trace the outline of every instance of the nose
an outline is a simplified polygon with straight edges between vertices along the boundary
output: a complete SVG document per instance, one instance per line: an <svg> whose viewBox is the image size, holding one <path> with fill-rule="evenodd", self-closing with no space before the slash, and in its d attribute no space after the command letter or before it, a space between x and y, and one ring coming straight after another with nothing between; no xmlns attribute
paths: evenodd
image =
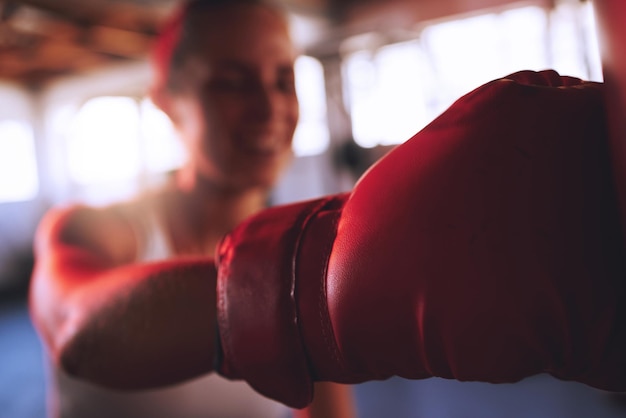
<svg viewBox="0 0 626 418"><path fill-rule="evenodd" d="M248 103L249 103L249 115L254 121L261 122L271 121L275 116L281 105L281 97L275 86L266 82L259 82L251 92Z"/></svg>

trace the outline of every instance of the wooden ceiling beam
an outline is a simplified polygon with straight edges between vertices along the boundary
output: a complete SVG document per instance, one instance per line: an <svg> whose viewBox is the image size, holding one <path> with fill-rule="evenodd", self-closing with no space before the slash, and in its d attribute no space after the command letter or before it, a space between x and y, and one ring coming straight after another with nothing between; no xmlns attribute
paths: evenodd
<svg viewBox="0 0 626 418"><path fill-rule="evenodd" d="M161 21L172 9L176 5L176 0L154 0L150 2L127 0L122 1L102 0L13 0L18 4L28 6L50 13L79 25L90 25L94 24L111 27L122 30L143 33L149 35L155 34Z"/></svg>

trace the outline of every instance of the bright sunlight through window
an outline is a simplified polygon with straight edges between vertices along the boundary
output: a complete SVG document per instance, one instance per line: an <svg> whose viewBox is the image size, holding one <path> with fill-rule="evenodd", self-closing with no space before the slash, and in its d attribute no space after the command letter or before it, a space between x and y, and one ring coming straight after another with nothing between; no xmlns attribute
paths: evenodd
<svg viewBox="0 0 626 418"><path fill-rule="evenodd" d="M36 161L36 156L32 129L24 122L10 120L0 121L0 202L11 202L31 200L36 197L38 190L38 175Z"/></svg>
<svg viewBox="0 0 626 418"><path fill-rule="evenodd" d="M173 124L166 114L153 104L152 100L145 98L141 103L141 131L143 152L146 168L151 172L164 172L173 170L181 166L185 159L186 152L181 142L177 139Z"/></svg>
<svg viewBox="0 0 626 418"><path fill-rule="evenodd" d="M136 101L127 97L97 97L86 102L76 116L70 128L67 138L67 153L70 175L73 181L80 184L87 184L120 180L128 180L137 176L140 168L139 141L139 126L138 111Z"/></svg>
<svg viewBox="0 0 626 418"><path fill-rule="evenodd" d="M327 123L325 86L322 66L320 62L314 58L300 55L295 64L296 86L300 107L300 119L294 136L293 147L295 155L300 156L315 155L323 152L329 147L329 132Z"/></svg>
<svg viewBox="0 0 626 418"><path fill-rule="evenodd" d="M350 100L350 107L353 123L353 134L357 143L363 147L372 147L379 144L399 143L409 138L428 122L428 115L423 102L414 99L424 95L423 89L426 85L423 78L428 76L423 67L424 60L416 42L407 42L387 46L379 50L375 57L367 52L356 53L347 62L345 68L346 78L349 84Z"/></svg>
<svg viewBox="0 0 626 418"><path fill-rule="evenodd" d="M563 4L548 14L544 9L532 6L433 24L424 28L418 39L388 45L378 49L357 51L349 55L344 62L344 73L346 81L346 100L352 117L354 140L363 147L401 143L412 136L460 97L486 82L520 70L540 70L552 68L563 74L598 81L601 72L591 8L581 4Z"/></svg>

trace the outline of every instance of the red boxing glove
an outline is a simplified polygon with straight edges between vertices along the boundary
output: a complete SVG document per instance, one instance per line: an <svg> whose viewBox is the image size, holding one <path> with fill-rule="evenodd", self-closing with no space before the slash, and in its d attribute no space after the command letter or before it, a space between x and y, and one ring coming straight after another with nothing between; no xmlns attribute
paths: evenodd
<svg viewBox="0 0 626 418"><path fill-rule="evenodd" d="M620 322L626 307L624 249L609 157L601 85L548 72L523 72L486 84L460 99L421 132L386 156L363 176L351 193L267 210L244 223L223 241L218 251L218 319L223 355L218 371L227 377L244 379L261 393L294 407L304 407L312 399L312 382L326 380L348 383L399 376L415 379L433 376L462 380L514 382L539 372L609 390L626 390L626 336Z"/></svg>

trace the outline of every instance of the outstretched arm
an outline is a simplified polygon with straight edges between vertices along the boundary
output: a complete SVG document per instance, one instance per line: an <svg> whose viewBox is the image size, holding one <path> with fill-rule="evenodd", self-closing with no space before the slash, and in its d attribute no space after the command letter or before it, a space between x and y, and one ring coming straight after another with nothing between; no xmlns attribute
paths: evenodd
<svg viewBox="0 0 626 418"><path fill-rule="evenodd" d="M197 257L154 263L134 263L134 238L126 223L113 212L83 208L72 208L49 212L39 227L36 246L37 262L31 289L31 313L37 327L54 361L72 375L97 384L118 389L144 389L176 383L212 371L215 338L215 294L216 272L212 259ZM350 387L329 382L316 384L316 397L309 407L293 411L296 418L348 418L356 415Z"/></svg>
<svg viewBox="0 0 626 418"><path fill-rule="evenodd" d="M175 383L209 372L212 368L215 327L215 270L213 262L206 258L183 258L172 261L142 264L132 263L135 245L129 225L114 211L80 208L51 211L41 223L36 240L36 262L30 294L30 306L32 318L54 361L71 374L95 383L120 389L150 388Z"/></svg>

